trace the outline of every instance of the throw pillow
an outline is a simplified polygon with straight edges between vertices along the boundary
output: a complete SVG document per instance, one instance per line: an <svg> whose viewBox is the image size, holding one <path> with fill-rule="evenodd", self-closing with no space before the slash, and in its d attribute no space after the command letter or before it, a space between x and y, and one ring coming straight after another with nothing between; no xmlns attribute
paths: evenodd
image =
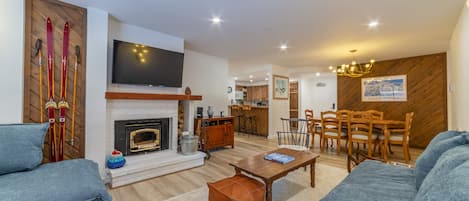
<svg viewBox="0 0 469 201"><path fill-rule="evenodd" d="M50 123L45 123L43 124L16 124L0 125L0 175L21 171L30 170L34 168L40 164L42 160L42 147L44 142L44 138L47 132Z"/></svg>
<svg viewBox="0 0 469 201"><path fill-rule="evenodd" d="M450 149L459 145L469 144L469 133L463 132L459 132L459 134L453 134L445 132L438 135L444 135L448 134L454 136L447 138L439 136L437 141L433 141L425 150L416 161L414 172L416 177L416 188L419 189L424 179L434 166L437 161L441 155L443 153Z"/></svg>

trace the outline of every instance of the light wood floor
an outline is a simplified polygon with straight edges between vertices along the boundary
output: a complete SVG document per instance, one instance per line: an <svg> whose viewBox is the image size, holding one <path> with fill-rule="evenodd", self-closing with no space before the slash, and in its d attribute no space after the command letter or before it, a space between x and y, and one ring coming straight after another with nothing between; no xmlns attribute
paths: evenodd
<svg viewBox="0 0 469 201"><path fill-rule="evenodd" d="M167 175L109 190L112 196L114 201L132 201L136 200L147 201L159 201L167 199L199 188L205 186L207 182L211 182L235 175L234 174L234 169L228 165L229 162L236 161L246 157L258 154L267 151L273 150L277 148L277 143L275 139L269 140L263 137L241 134L235 134L235 149L228 148L216 150L212 152L212 157L206 161L204 166ZM320 153L319 163L346 169L346 157L345 148L342 148L343 152L338 156L335 148L330 148L326 151L320 152L318 144L318 137L316 143L312 151L316 153ZM403 162L402 148L398 147L393 147L394 154L389 156L389 160ZM415 164L415 160L424 150L411 148L410 151L412 161L411 164Z"/></svg>

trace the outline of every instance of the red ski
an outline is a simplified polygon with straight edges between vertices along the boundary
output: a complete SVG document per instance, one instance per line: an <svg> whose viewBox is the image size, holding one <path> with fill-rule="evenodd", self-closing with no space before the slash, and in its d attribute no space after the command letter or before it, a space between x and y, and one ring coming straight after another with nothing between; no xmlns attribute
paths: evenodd
<svg viewBox="0 0 469 201"><path fill-rule="evenodd" d="M56 154L56 145L55 122L55 112L57 105L54 99L54 73L53 52L54 50L53 45L54 41L53 40L53 35L52 24L50 18L47 18L47 40L48 72L48 101L45 105L45 107L48 111L49 122L50 124L49 131L50 139L49 137L50 149L50 161L53 162L57 161Z"/></svg>
<svg viewBox="0 0 469 201"><path fill-rule="evenodd" d="M59 138L58 157L58 161L62 161L64 156L64 137L66 130L66 110L70 107L66 99L67 74L68 60L69 33L69 25L67 21L64 26L63 39L63 50L61 64L61 85L60 102L58 103L59 113Z"/></svg>

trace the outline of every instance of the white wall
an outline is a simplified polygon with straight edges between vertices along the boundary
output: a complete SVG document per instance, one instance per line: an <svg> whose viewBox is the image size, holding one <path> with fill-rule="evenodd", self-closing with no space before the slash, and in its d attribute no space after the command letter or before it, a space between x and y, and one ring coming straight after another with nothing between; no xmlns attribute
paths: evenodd
<svg viewBox="0 0 469 201"><path fill-rule="evenodd" d="M0 123L18 123L22 122L23 108L23 89L24 49L24 0L18 0L12 1L2 0L0 3L0 44L3 46L0 49L0 93L2 94L0 102Z"/></svg>
<svg viewBox="0 0 469 201"><path fill-rule="evenodd" d="M449 129L469 130L469 118L467 114L469 114L469 86L466 80L469 76L469 58L468 54L469 50L469 8L465 6L463 7L458 23L455 28L450 43L450 47L448 53L448 85L450 89L448 94L449 112Z"/></svg>
<svg viewBox="0 0 469 201"><path fill-rule="evenodd" d="M272 75L289 76L288 69L284 67L276 66L272 66L272 71L270 74L269 93L269 138L272 138L276 136L276 132L282 130L282 126L280 118L289 118L289 99L285 100L280 99L273 99L273 92Z"/></svg>
<svg viewBox="0 0 469 201"><path fill-rule="evenodd" d="M324 76L316 77L313 72L300 77L294 79L298 80L299 84L299 100L300 104L299 113L301 118L304 118L304 109L312 109L315 117L320 117L320 112L330 110L332 110L332 104L335 103L337 108L337 76ZM316 84L320 82L323 83L327 86L323 87L318 87Z"/></svg>
<svg viewBox="0 0 469 201"><path fill-rule="evenodd" d="M228 61L225 59L200 53L186 49L184 57L183 86L188 86L191 88L192 94L203 96L203 100L194 102L194 107L201 106L199 107L204 107L204 115L206 115L207 106L213 106L216 117L220 111L224 111L227 115L229 102L228 98L227 87L229 86L228 79L229 79L228 72Z"/></svg>
<svg viewBox="0 0 469 201"><path fill-rule="evenodd" d="M101 175L104 176L104 171L106 156L106 149L105 151L107 129L106 124L106 101L103 94L106 92L107 56L107 45L109 18L108 12L93 8L88 8L87 13L87 30L92 30L87 32L86 69L86 107L85 132L86 136L85 153L85 158L98 162Z"/></svg>
<svg viewBox="0 0 469 201"><path fill-rule="evenodd" d="M178 88L158 87L153 87L137 85L115 84L111 84L113 49L113 39L140 44L167 50L184 53L184 39L155 31L123 23L111 17L109 21L108 46L108 73L107 82L109 91L124 91L148 93L180 93L182 89Z"/></svg>

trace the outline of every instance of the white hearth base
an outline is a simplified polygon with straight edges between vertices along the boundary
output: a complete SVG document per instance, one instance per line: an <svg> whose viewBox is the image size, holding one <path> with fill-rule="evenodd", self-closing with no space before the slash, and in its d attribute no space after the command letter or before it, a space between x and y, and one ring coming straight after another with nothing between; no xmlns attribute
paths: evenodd
<svg viewBox="0 0 469 201"><path fill-rule="evenodd" d="M125 157L127 161L125 166L118 169L109 169L107 170L111 180L111 187L113 188L148 179L163 175L204 165L204 161L205 153L199 152L193 155L184 155L176 153L173 151L170 150L166 151Z"/></svg>

